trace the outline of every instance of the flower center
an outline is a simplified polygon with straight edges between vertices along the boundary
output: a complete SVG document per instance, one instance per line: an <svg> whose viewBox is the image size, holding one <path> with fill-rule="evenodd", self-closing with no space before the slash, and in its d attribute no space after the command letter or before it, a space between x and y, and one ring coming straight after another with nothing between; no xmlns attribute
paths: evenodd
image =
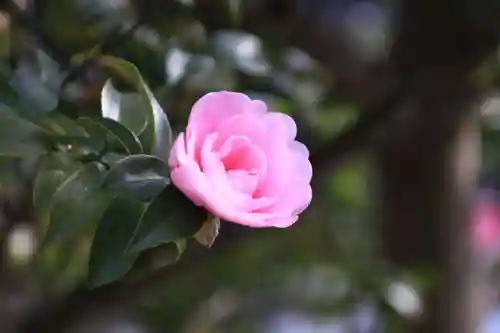
<svg viewBox="0 0 500 333"><path fill-rule="evenodd" d="M262 150L257 146L252 144L247 137L239 136L230 136L228 140L221 145L217 152L226 170L229 181L234 188L246 194L253 195L261 179L265 176L266 170L266 158Z"/></svg>

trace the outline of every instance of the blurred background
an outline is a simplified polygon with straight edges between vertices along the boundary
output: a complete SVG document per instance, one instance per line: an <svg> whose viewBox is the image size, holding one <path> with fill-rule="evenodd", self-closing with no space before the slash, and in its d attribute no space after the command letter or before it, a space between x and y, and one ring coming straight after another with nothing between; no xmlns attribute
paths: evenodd
<svg viewBox="0 0 500 333"><path fill-rule="evenodd" d="M104 296L89 297L79 286L85 278L89 239L38 252L40 218L32 213L31 190L36 164L29 156L14 159L0 155L0 239L2 264L0 274L0 332L185 333L322 333L406 333L426 320L426 295L434 290L439 271L425 260L406 261L404 241L392 246L389 252L402 254L393 263L386 252L385 243L415 233L417 250L430 248L445 235L432 236L412 225L417 212L407 209L408 219L399 220L401 226L388 233L380 214L381 180L376 147L381 131L371 129L376 121L364 119L364 107L384 93L379 92L393 81L381 74L405 23L402 1L376 0L245 1L241 0L17 0L0 2L0 103L9 104L17 97L22 109L47 113L57 110L70 117L100 114L100 91L107 77L91 60L96 53L110 54L127 59L137 65L177 131L185 127L191 104L207 91L236 90L267 102L271 109L291 115L298 124L298 138L310 148L315 175L313 203L295 226L285 230L250 230L225 223L212 249L190 246L180 262L139 285ZM494 91L498 78L498 58L495 47L472 70L481 84L481 99L473 107L481 114L480 127L482 148L479 190L473 192L474 209L469 220L474 247L471 267L474 283L471 301L481 314L481 333L500 332L500 315L494 311L499 287L495 267L500 251L500 170L500 95ZM476 40L488 35L492 2L463 1L466 24L472 24ZM437 48L454 55L450 45L430 42ZM401 132L410 131L412 120L398 124ZM426 26L425 16L408 20ZM427 58L420 50L414 57ZM337 155L349 155L347 159L337 159Z"/></svg>

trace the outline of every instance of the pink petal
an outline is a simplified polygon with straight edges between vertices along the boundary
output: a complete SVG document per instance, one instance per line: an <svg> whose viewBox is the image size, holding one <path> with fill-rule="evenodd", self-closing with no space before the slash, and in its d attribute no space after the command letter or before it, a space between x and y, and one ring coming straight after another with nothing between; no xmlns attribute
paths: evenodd
<svg viewBox="0 0 500 333"><path fill-rule="evenodd" d="M254 175L250 174L246 171L242 170L231 170L227 172L228 180L232 187L236 190L245 194L252 195L256 188L258 183L258 175Z"/></svg>
<svg viewBox="0 0 500 333"><path fill-rule="evenodd" d="M253 112L254 110L252 102L250 98L244 94L233 92L222 91L209 93L200 98L194 105L191 111L188 123L187 132L188 137L194 132L196 132L201 140L209 133L214 131L224 120L236 115L244 113Z"/></svg>
<svg viewBox="0 0 500 333"><path fill-rule="evenodd" d="M186 161L184 164L172 170L171 175L171 179L174 185L181 191L191 200L198 206L205 206L205 202L203 192L206 186L204 177L198 165L193 161Z"/></svg>
<svg viewBox="0 0 500 333"><path fill-rule="evenodd" d="M268 140L279 140L280 143L290 142L290 141L294 140L297 134L297 127L295 121L288 115L282 113L276 112L268 112L264 118L265 123L267 131L267 136Z"/></svg>
<svg viewBox="0 0 500 333"><path fill-rule="evenodd" d="M180 134L176 139L173 144L169 157L168 161L168 165L172 168L174 168L180 164L184 163L186 161L187 155L185 147L185 140L184 133L180 133Z"/></svg>
<svg viewBox="0 0 500 333"><path fill-rule="evenodd" d="M278 218L272 219L268 221L269 225L274 227L281 228L285 228L289 227L295 223L298 219L298 216L290 216L292 217Z"/></svg>
<svg viewBox="0 0 500 333"><path fill-rule="evenodd" d="M296 152L301 155L305 158L308 159L309 157L309 151L307 147L302 143L294 140L289 144L289 148L293 151Z"/></svg>
<svg viewBox="0 0 500 333"><path fill-rule="evenodd" d="M266 135L265 137L266 128L262 116L254 114L240 114L224 120L217 128L217 132L219 135L218 142L216 143L216 147L220 147L233 136L244 137L248 139L252 143L260 146L266 142Z"/></svg>

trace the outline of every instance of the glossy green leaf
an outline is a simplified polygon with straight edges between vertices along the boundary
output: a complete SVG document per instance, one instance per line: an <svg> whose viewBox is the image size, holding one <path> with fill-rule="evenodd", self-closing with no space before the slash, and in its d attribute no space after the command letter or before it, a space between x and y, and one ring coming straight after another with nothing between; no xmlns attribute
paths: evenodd
<svg viewBox="0 0 500 333"><path fill-rule="evenodd" d="M133 266L139 254L128 253L124 251L134 233L143 211L143 205L139 202L123 198L115 197L112 201L103 214L93 239L89 264L89 275L88 277L90 286L95 287L112 282L124 276Z"/></svg>
<svg viewBox="0 0 500 333"><path fill-rule="evenodd" d="M124 158L127 156L125 155L112 152L109 152L102 156L101 161L105 164L111 169L116 164Z"/></svg>
<svg viewBox="0 0 500 333"><path fill-rule="evenodd" d="M39 170L63 170L67 173L72 173L82 166L80 162L76 160L69 154L65 152L53 151L46 155L41 158Z"/></svg>
<svg viewBox="0 0 500 333"><path fill-rule="evenodd" d="M43 127L49 129L53 133L63 136L65 135L78 136L85 136L86 134L83 128L78 125L75 120L62 114L58 112L54 112L45 117L41 121Z"/></svg>
<svg viewBox="0 0 500 333"><path fill-rule="evenodd" d="M146 209L142 217L138 228L130 245L130 251L136 252L151 248L183 238L191 237L201 228L207 216L205 210L195 205L177 189L173 186L169 186L152 201Z"/></svg>
<svg viewBox="0 0 500 333"><path fill-rule="evenodd" d="M126 157L115 163L111 169L107 174L104 181L104 187L117 195L128 198L141 201L149 201L156 197L170 182L169 177L170 172L165 162L154 156L153 155L134 155Z"/></svg>
<svg viewBox="0 0 500 333"><path fill-rule="evenodd" d="M77 123L86 129L89 134L101 137L106 141L111 148L117 147L128 154L137 154L142 153L142 146L136 135L123 125L109 118L93 119L85 117L78 119Z"/></svg>
<svg viewBox="0 0 500 333"><path fill-rule="evenodd" d="M50 211L50 223L45 236L44 245L49 245L69 239L80 233L94 226L101 216L108 203L109 199L106 193L101 190L101 187L104 174L102 166L97 163L91 163L86 165L81 169L70 176L60 185L53 196Z"/></svg>
<svg viewBox="0 0 500 333"><path fill-rule="evenodd" d="M101 101L102 115L104 118L111 119L122 124L137 136L141 136L146 131L148 123L148 118L147 114L144 110L144 105L139 93L123 93L118 91L113 85L111 79L108 79L102 89L101 94Z"/></svg>
<svg viewBox="0 0 500 333"><path fill-rule="evenodd" d="M42 157L39 163L38 173L35 179L33 187L33 204L38 214L43 215L49 212L53 195L64 181L79 169L82 166L78 162L71 158L69 154L61 152L53 152Z"/></svg>
<svg viewBox="0 0 500 333"><path fill-rule="evenodd" d="M140 73L135 65L122 59L103 55L100 59L100 64L109 69L134 86L139 93L142 103L144 112L146 110L148 126L145 135L149 144L149 152L154 155L166 160L169 154L172 140L172 135L169 122L166 115L151 91L144 81ZM116 110L116 107L110 107L110 110ZM103 105L106 103L103 100ZM136 109L136 112L141 111Z"/></svg>
<svg viewBox="0 0 500 333"><path fill-rule="evenodd" d="M141 252L139 257L134 267L134 275L138 275L141 273L147 273L148 271L160 269L161 268L173 264L178 261L185 250L187 246L186 239L181 239L173 242L161 245Z"/></svg>
<svg viewBox="0 0 500 333"><path fill-rule="evenodd" d="M71 154L75 158L84 161L96 161L106 152L106 143L103 139L94 136L90 137L86 136L60 135L52 135L48 137L53 146L64 152Z"/></svg>

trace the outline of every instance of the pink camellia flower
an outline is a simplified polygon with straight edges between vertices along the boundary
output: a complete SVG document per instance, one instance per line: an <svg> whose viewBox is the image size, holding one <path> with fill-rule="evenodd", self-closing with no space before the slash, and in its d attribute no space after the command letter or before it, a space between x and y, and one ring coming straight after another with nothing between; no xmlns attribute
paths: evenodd
<svg viewBox="0 0 500 333"><path fill-rule="evenodd" d="M244 94L224 91L209 93L198 100L192 108L186 132L179 135L174 143L168 163L172 170L171 177L173 184L197 205L205 207L208 211L224 220L251 227L288 227L297 221L298 215L310 204L312 193L310 184L312 173L308 149L301 143L295 141L297 130L294 120L285 114L274 112L268 112L266 104L258 100L252 100Z"/></svg>

